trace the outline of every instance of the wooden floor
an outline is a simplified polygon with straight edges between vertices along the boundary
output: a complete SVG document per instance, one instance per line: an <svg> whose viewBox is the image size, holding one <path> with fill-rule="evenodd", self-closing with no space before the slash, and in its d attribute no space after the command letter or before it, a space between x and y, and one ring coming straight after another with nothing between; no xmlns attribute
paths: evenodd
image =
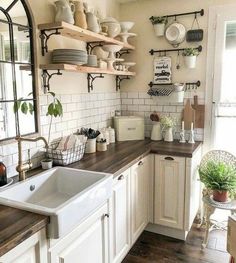
<svg viewBox="0 0 236 263"><path fill-rule="evenodd" d="M220 231L216 230L211 232L207 248L205 250L201 250L201 244L203 239L204 233L204 229L199 230L195 225L193 227L187 238L186 242L163 236L145 231L138 240L132 248L127 256L122 263L177 263L181 262L188 263L229 263L229 256L226 252L226 231Z"/></svg>

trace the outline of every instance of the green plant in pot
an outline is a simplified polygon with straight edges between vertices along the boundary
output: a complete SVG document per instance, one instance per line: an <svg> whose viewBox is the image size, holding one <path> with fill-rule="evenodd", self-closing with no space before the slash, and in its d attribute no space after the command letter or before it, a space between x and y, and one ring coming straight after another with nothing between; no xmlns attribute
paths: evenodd
<svg viewBox="0 0 236 263"><path fill-rule="evenodd" d="M166 25L168 21L167 22L167 17L161 16L157 16L159 17L151 17L150 19L154 27L154 29L156 36L161 37L159 36L164 36L165 28Z"/></svg>
<svg viewBox="0 0 236 263"><path fill-rule="evenodd" d="M50 144L51 131L53 118L60 117L63 115L63 108L61 103L59 99L57 98L55 93L53 92L48 92L48 93L52 98L52 102L48 105L48 109L46 115L46 116L50 116L49 130L48 135L48 144ZM21 100L24 98L21 98L15 102L14 105L14 112L17 112L19 109L24 114L30 113L32 115L34 111L34 107L32 103L31 102L23 101ZM52 168L53 160L48 157L48 149L46 149L46 158L41 161L42 168L44 169L48 169ZM30 93L28 96L29 96L32 94Z"/></svg>
<svg viewBox="0 0 236 263"><path fill-rule="evenodd" d="M187 68L192 69L196 67L197 56L199 55L199 51L195 48L188 48L184 49L184 50L182 54L183 55L185 64Z"/></svg>
<svg viewBox="0 0 236 263"><path fill-rule="evenodd" d="M222 202L226 202L228 199L230 195L234 195L236 190L236 167L234 167L223 162L217 162L209 161L204 166L199 168L199 173L201 182L205 185L206 188L212 190L213 192L213 198L215 201Z"/></svg>

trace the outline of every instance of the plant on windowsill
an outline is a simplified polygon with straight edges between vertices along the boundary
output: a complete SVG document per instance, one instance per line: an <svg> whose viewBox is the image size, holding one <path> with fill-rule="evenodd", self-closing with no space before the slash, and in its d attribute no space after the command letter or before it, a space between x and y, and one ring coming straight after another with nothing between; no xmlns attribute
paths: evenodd
<svg viewBox="0 0 236 263"><path fill-rule="evenodd" d="M167 17L159 16L157 17L151 17L150 19L153 25L156 36L161 37L159 36L164 36L165 28L165 27L167 23Z"/></svg>
<svg viewBox="0 0 236 263"><path fill-rule="evenodd" d="M183 52L182 54L184 58L184 62L187 68L192 69L196 67L197 56L199 55L199 51L197 49L193 48L186 48Z"/></svg>
<svg viewBox="0 0 236 263"><path fill-rule="evenodd" d="M48 144L50 144L51 130L52 126L52 122L53 118L60 117L63 115L63 108L61 103L59 99L57 98L55 93L53 92L48 92L49 96L50 94L53 100L48 106L48 110L47 111L46 116L50 116L49 130L48 135ZM34 111L34 106L31 102L23 101L22 102L23 98L21 98L15 102L14 105L14 113L15 113L20 110L24 114L30 113L32 115ZM48 157L48 149L46 149L46 158L41 161L42 168L44 169L48 169L52 168L53 160ZM31 93L27 96L29 97L32 93Z"/></svg>
<svg viewBox="0 0 236 263"><path fill-rule="evenodd" d="M213 199L218 202L227 202L230 195L234 195L236 191L236 168L223 162L217 162L209 161L203 168L199 168L199 172L200 180L205 186L208 189L213 191Z"/></svg>

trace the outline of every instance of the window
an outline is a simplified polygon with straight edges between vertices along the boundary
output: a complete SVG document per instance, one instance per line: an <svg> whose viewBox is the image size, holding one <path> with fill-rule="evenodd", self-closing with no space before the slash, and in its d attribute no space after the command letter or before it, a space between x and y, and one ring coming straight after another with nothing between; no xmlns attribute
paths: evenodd
<svg viewBox="0 0 236 263"><path fill-rule="evenodd" d="M28 135L38 132L37 113L37 102L36 95L35 74L34 53L33 32L31 15L25 1L21 0L0 0L0 141L1 141L13 138L17 135ZM14 106L19 100L22 101L21 106L27 101L27 105L33 105L33 114L23 114L21 110L14 112Z"/></svg>

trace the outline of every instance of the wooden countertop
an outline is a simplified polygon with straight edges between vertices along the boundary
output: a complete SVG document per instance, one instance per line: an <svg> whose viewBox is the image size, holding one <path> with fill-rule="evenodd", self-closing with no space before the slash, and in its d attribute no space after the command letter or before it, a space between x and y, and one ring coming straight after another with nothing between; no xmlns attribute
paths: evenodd
<svg viewBox="0 0 236 263"><path fill-rule="evenodd" d="M28 212L22 210L0 205L0 257L31 236L37 232L42 229L47 225L49 221L49 217Z"/></svg>
<svg viewBox="0 0 236 263"><path fill-rule="evenodd" d="M191 158L196 150L200 147L201 142L198 142L193 145L189 144L181 144L175 141L171 143L163 142L154 142L148 139L142 141L117 142L108 146L108 150L105 152L99 152L91 154L85 154L83 159L80 161L67 166L69 167L94 171L110 173L116 176L123 172L142 158L150 153L179 156ZM28 212L21 210L0 205L0 256L6 253L16 246L47 225L49 221L49 217ZM36 169L28 173L28 176L32 176L42 171L42 169Z"/></svg>

